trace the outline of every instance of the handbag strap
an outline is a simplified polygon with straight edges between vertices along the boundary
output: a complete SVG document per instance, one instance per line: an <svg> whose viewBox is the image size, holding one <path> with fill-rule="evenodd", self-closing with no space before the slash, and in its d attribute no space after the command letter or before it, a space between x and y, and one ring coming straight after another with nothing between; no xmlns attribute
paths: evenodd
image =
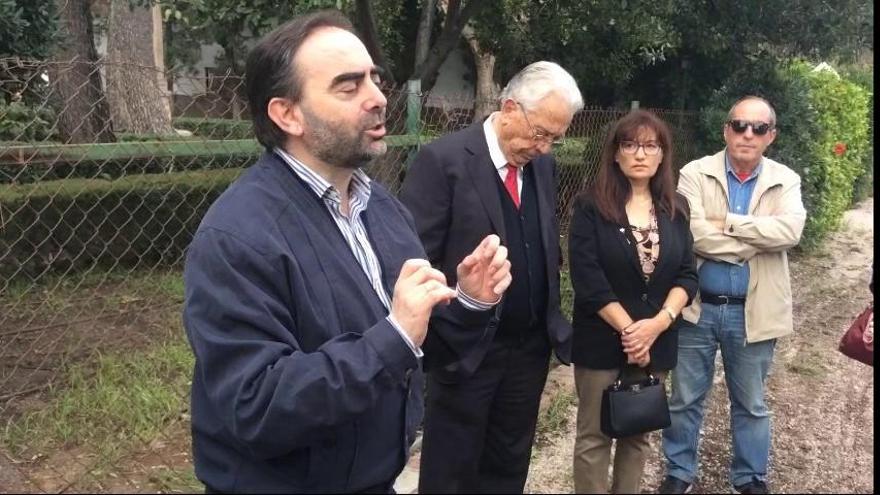
<svg viewBox="0 0 880 495"><path fill-rule="evenodd" d="M628 363L624 363L620 368L617 377L612 385L614 388L618 388L622 386L623 382L623 377L625 370L629 365ZM657 381L657 380L650 370L650 364L641 369L646 373L646 375L651 382Z"/></svg>

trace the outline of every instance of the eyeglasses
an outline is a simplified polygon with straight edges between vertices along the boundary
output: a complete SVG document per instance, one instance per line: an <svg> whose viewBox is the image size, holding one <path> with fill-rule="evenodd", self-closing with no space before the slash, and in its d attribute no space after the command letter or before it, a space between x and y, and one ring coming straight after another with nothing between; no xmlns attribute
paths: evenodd
<svg viewBox="0 0 880 495"><path fill-rule="evenodd" d="M523 107L519 102L515 102L519 107L532 134L532 139L536 142L541 142L549 144L552 146L558 146L564 144L565 135L557 137L540 131L533 127Z"/></svg>
<svg viewBox="0 0 880 495"><path fill-rule="evenodd" d="M635 141L622 141L619 146L619 148L623 153L633 155L637 153L639 148L642 148L645 154L649 156L657 155L663 148L657 143L652 142L644 143L639 143Z"/></svg>
<svg viewBox="0 0 880 495"><path fill-rule="evenodd" d="M754 135L761 136L767 134L770 130L774 130L771 124L763 122L742 120L729 120L727 123L729 126L735 133L740 134L745 133L750 126Z"/></svg>

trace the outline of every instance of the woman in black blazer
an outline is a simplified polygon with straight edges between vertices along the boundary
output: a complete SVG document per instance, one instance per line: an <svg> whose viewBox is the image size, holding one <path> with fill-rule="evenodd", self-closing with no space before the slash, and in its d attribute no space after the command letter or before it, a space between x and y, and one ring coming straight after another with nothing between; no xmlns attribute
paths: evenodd
<svg viewBox="0 0 880 495"><path fill-rule="evenodd" d="M574 460L575 492L580 493L608 493L607 477L612 441L600 431L601 392L614 382L623 367L625 380L645 375L645 368L661 380L676 365L677 335L681 309L689 303L698 289L687 201L674 190L672 140L668 126L651 112L639 110L628 114L613 125L604 142L598 176L592 187L579 195L574 207L569 233L570 271L574 291L572 360L579 403ZM617 440L611 493L639 493L644 463L649 450L648 433Z"/></svg>

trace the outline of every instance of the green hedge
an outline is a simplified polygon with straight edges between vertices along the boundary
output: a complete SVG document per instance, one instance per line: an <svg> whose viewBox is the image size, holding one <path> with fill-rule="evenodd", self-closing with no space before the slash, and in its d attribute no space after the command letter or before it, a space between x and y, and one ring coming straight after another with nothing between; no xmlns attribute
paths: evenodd
<svg viewBox="0 0 880 495"><path fill-rule="evenodd" d="M185 117L177 117L173 119L173 127L179 129L189 130L197 137L209 139L249 139L254 137L252 123L250 120L223 119L213 118Z"/></svg>
<svg viewBox="0 0 880 495"><path fill-rule="evenodd" d="M848 67L841 72L845 77L868 92L869 99L867 120L868 148L864 156L862 169L856 179L853 189L853 204L857 203L873 195L874 177L874 140L873 136L874 120L873 106L874 102L873 65L861 65Z"/></svg>
<svg viewBox="0 0 880 495"><path fill-rule="evenodd" d="M13 280L38 280L45 275L87 270L91 268L168 266L180 263L185 249L206 210L216 198L240 174L241 168L130 176L116 180L76 179L0 186L0 207L4 223L0 232L0 292Z"/></svg>
<svg viewBox="0 0 880 495"><path fill-rule="evenodd" d="M19 101L7 103L0 97L0 141L44 141L58 138L52 124L57 119L49 106L31 106Z"/></svg>
<svg viewBox="0 0 880 495"><path fill-rule="evenodd" d="M829 71L814 71L812 65L802 61L792 61L782 64L770 60L735 74L714 94L709 106L702 111L701 131L704 135L702 141L710 144L704 153L711 153L723 147L722 126L730 106L737 98L747 94L761 95L776 106L778 134L776 140L767 151L768 156L791 167L801 175L803 197L808 216L801 247L814 247L830 232L836 229L845 210L851 206L856 179L864 173L864 166L870 147L868 132L868 92L861 87Z"/></svg>
<svg viewBox="0 0 880 495"><path fill-rule="evenodd" d="M138 174L165 174L186 171L238 168L250 165L258 155L254 154L231 154L227 155L203 156L178 156L110 159L106 160L87 160L67 162L58 161L49 165L33 164L23 165L0 165L0 185L36 183L42 181L54 181L66 179L86 179L115 180Z"/></svg>

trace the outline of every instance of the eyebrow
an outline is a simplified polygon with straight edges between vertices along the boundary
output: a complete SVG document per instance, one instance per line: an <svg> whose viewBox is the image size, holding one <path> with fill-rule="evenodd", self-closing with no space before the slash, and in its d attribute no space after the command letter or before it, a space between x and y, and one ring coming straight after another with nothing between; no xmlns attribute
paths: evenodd
<svg viewBox="0 0 880 495"><path fill-rule="evenodd" d="M364 72L347 72L335 76L331 82L330 87L335 87L346 82L353 81L360 81L364 76ZM375 75L383 76L385 71L381 67L373 66L369 72L370 76Z"/></svg>

